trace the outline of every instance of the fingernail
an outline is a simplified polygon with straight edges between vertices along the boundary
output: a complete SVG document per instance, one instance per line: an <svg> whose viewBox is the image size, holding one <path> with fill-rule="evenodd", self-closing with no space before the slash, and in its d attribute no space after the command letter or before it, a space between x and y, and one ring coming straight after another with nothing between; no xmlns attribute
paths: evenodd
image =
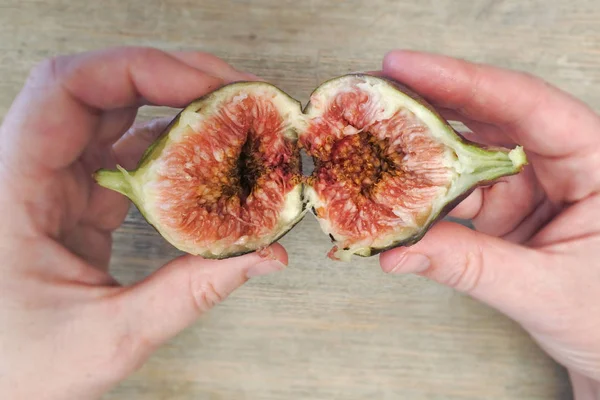
<svg viewBox="0 0 600 400"><path fill-rule="evenodd" d="M279 271L285 269L285 265L281 262L277 260L266 260L255 265L248 269L246 276L250 278L258 276L265 275Z"/></svg>
<svg viewBox="0 0 600 400"><path fill-rule="evenodd" d="M277 257L272 247L267 247L265 248L260 249L256 252L262 259L267 260L277 260Z"/></svg>
<svg viewBox="0 0 600 400"><path fill-rule="evenodd" d="M429 268L431 264L430 259L424 255L417 253L408 253L404 254L396 265L389 273L415 273L422 272Z"/></svg>

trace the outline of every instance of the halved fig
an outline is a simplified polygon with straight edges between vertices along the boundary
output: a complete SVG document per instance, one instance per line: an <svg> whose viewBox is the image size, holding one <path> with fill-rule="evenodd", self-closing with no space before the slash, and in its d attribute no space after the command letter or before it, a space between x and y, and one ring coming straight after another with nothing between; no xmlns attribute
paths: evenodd
<svg viewBox="0 0 600 400"><path fill-rule="evenodd" d="M98 170L94 177L100 185L119 192L131 199L150 224L167 240L181 251L209 258L226 258L262 249L280 238L294 226L305 214L302 198L301 160L297 142L296 125L301 114L301 104L270 84L259 82L240 82L225 86L187 106L170 125L164 133L146 152L135 170L127 171L120 167L116 171Z"/></svg>
<svg viewBox="0 0 600 400"><path fill-rule="evenodd" d="M334 245L328 257L339 260L349 260L352 254L370 256L391 248L416 243L430 227L476 187L501 177L518 173L527 161L522 148L509 149L486 149L464 140L430 105L409 90L392 81L369 75L354 74L340 77L324 83L313 92L306 108L304 125L299 134L299 143L314 160L315 168L305 185L305 196L323 231L330 236Z"/></svg>

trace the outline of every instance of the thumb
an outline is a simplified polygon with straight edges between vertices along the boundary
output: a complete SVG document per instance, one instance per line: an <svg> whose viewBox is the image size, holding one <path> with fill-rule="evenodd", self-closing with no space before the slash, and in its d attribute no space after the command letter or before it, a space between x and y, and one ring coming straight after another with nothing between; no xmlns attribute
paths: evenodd
<svg viewBox="0 0 600 400"><path fill-rule="evenodd" d="M265 250L237 257L224 260L209 260L189 255L183 256L169 263L143 281L127 289L120 294L118 301L124 317L127 321L128 330L138 336L139 341L153 348L172 338L219 302L223 301L226 297L252 277L266 274L284 269L287 262L287 253L281 245L275 244Z"/></svg>
<svg viewBox="0 0 600 400"><path fill-rule="evenodd" d="M547 306L548 298L538 295L552 284L553 277L548 270L544 255L533 250L504 240L477 232L457 223L442 221L434 227L418 242L412 246L394 249L381 254L380 265L386 273L416 273L465 293L495 308L521 323L533 321L541 310Z"/></svg>

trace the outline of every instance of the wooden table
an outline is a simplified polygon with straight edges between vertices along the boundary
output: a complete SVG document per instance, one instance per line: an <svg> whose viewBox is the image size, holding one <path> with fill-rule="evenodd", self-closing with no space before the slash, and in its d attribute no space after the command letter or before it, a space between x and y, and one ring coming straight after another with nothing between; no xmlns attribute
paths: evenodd
<svg viewBox="0 0 600 400"><path fill-rule="evenodd" d="M517 325L492 310L437 284L412 276L385 276L378 267L377 258L357 260L348 265L329 262L323 257L330 244L320 236L315 220L309 216L282 241L290 252L291 267L283 273L253 280L163 348L138 372L107 395L105 399L207 399L416 399L570 399L569 383L563 370L546 357ZM435 51L537 73L600 109L600 36L597 29L600 18L600 3L596 0L535 0L526 2L515 0L404 1L384 0L359 1L219 0L107 0L94 2L66 0L1 0L0 9L0 115L4 115L32 65L46 56L116 45L148 45L168 49L199 49L217 54L238 67L267 78L304 102L312 88L324 79L350 71L379 68L382 55L391 48L400 47ZM144 223L134 209L117 235L111 271L123 283L138 281L178 254ZM163 109L142 109L141 119L166 113Z"/></svg>

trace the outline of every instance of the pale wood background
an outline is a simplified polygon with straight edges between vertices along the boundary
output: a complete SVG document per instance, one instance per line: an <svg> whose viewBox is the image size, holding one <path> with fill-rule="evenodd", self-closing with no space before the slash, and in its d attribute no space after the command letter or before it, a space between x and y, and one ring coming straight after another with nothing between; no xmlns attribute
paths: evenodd
<svg viewBox="0 0 600 400"><path fill-rule="evenodd" d="M566 399L571 397L566 373L546 357L515 324L492 310L446 288L412 276L386 276L378 269L377 258L359 259L348 265L329 262L323 257L330 245L310 216L282 241L290 251L291 267L282 274L255 279L159 351L140 371L106 396L108 400L227 399ZM47 56L115 45L149 45L167 49L198 49L213 52L239 67L265 77L303 101L321 80L350 71L379 68L382 55L391 48L401 47L435 51L529 71L542 76L600 109L600 2L596 0L554 1L491 0L423 1L364 0L344 1L236 0L115 0L89 1L57 0L0 0L0 115L4 115L32 65ZM112 270L124 284L141 279L178 254L141 220L133 209L123 228L117 233ZM142 119L161 114L166 110L142 110Z"/></svg>

